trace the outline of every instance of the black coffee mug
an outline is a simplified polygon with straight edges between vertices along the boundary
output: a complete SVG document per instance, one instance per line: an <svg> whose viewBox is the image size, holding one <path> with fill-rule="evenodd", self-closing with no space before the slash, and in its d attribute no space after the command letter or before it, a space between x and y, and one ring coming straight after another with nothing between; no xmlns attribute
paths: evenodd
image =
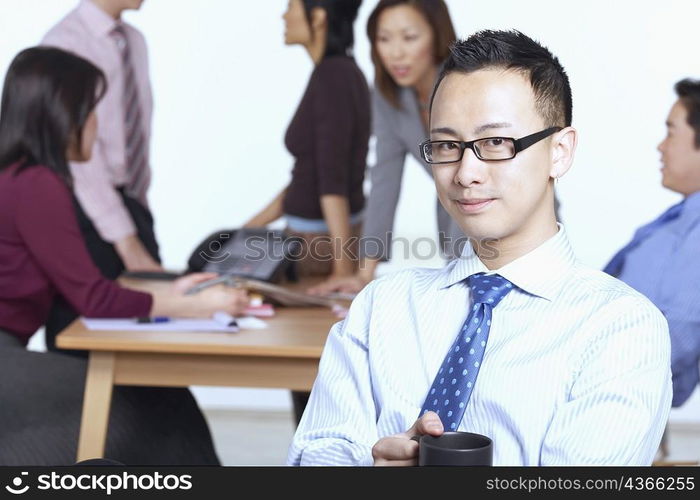
<svg viewBox="0 0 700 500"><path fill-rule="evenodd" d="M413 437L419 444L419 466L491 466L493 462L493 443L491 439L479 434L464 432L446 432L437 437L429 435L417 436Z"/></svg>

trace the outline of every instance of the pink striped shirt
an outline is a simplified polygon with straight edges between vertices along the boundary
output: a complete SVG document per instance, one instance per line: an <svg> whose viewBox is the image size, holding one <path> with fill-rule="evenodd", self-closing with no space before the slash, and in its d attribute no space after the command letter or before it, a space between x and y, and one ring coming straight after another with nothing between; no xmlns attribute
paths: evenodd
<svg viewBox="0 0 700 500"><path fill-rule="evenodd" d="M111 33L118 22L89 0L82 0L79 5L48 32L42 41L42 45L55 46L74 53L90 61L103 70L106 75L109 87L107 93L97 107L98 129L97 139L89 162L71 163L75 192L85 212L89 216L102 238L109 242L114 242L136 233L134 224L115 187L125 185L130 181L127 172L122 98L124 77L120 52ZM146 156L148 159L153 103L148 68L147 47L143 36L134 26L123 23L131 51L141 106L141 112L146 142ZM147 183L150 183L150 166L147 175ZM140 201L147 206L145 196Z"/></svg>

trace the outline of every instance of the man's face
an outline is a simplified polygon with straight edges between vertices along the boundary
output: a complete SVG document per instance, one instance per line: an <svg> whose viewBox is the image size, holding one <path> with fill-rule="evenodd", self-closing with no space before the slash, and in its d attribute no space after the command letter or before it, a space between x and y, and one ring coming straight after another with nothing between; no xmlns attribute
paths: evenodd
<svg viewBox="0 0 700 500"><path fill-rule="evenodd" d="M465 150L462 161L449 164L433 165L433 173L440 201L468 237L478 240L489 239L507 240L517 245L524 238L530 238L545 225L554 225L552 169L553 148L551 136L520 152L513 159L501 161L481 161L470 149ZM548 126L535 108L535 97L530 83L521 73L499 69L486 69L467 74L451 73L441 82L434 99L430 121L431 140L453 140L468 141L495 136L519 138L541 131Z"/></svg>
<svg viewBox="0 0 700 500"><path fill-rule="evenodd" d="M700 148L696 148L694 130L687 122L687 110L679 99L672 107L667 118L667 134L664 140L658 145L658 149L661 154L662 170L662 186L686 196L700 190Z"/></svg>

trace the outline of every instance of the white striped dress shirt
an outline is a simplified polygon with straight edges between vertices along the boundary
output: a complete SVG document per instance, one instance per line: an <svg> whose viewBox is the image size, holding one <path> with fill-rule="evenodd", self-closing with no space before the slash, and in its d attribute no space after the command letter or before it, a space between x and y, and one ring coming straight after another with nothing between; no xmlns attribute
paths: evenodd
<svg viewBox="0 0 700 500"><path fill-rule="evenodd" d="M517 286L495 309L486 350L472 396L458 430L480 433L494 439L494 465L649 465L654 457L670 411L671 397L670 345L667 321L650 301L620 281L577 262L563 227L558 233L536 249L496 271ZM436 373L467 316L472 303L465 279L470 275L488 270L468 244L462 256L441 269L410 269L376 280L365 288L354 301L346 319L332 328L322 357L310 400L289 451L289 465L372 465L371 447L382 437L406 431L415 421Z"/></svg>

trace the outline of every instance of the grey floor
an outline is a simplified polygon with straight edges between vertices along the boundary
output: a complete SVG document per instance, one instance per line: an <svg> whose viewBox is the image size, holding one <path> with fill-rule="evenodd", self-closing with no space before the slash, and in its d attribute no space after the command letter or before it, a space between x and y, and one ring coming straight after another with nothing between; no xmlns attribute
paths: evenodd
<svg viewBox="0 0 700 500"><path fill-rule="evenodd" d="M204 410L209 422L220 459L224 465L284 465L288 447L294 432L293 418L291 412L277 411L253 412L226 410ZM677 425L671 427L669 439L670 461L700 461L700 427Z"/></svg>
<svg viewBox="0 0 700 500"><path fill-rule="evenodd" d="M696 425L671 425L668 444L669 452L669 457L665 460L674 461L692 461L696 462L700 461L700 427Z"/></svg>
<svg viewBox="0 0 700 500"><path fill-rule="evenodd" d="M204 410L212 432L219 457L223 465L284 465L286 461L287 451L295 430L292 413L281 411L264 411L258 412L223 410Z"/></svg>

